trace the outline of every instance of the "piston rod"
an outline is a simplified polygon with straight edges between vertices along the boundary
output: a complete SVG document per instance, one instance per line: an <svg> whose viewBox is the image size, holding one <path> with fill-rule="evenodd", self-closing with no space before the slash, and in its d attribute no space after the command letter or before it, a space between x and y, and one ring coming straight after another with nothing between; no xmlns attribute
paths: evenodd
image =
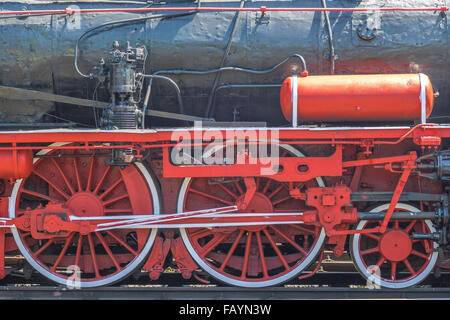
<svg viewBox="0 0 450 320"><path fill-rule="evenodd" d="M394 212L390 220L404 220L429 219L433 219L437 217L437 216L436 212ZM386 213L382 212L378 213L379 212L358 212L358 218L361 220L383 220L386 214Z"/></svg>

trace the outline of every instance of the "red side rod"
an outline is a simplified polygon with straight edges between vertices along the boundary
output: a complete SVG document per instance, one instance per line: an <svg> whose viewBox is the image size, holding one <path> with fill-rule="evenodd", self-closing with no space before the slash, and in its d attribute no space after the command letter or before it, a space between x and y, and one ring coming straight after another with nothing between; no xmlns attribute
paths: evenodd
<svg viewBox="0 0 450 320"><path fill-rule="evenodd" d="M217 7L186 7L142 8L117 8L95 9L76 9L68 7L69 8L58 10L35 10L13 11L0 11L0 15L18 15L41 14L68 14L70 15L74 13L102 13L125 12L163 12L186 11L209 12L235 12L239 11L244 12L336 12L346 12L393 11L401 11L405 12L418 11L440 11L445 12L449 10L449 8L445 6L437 7L428 7L404 8L400 7L386 8L268 8L264 6L257 8L239 8Z"/></svg>

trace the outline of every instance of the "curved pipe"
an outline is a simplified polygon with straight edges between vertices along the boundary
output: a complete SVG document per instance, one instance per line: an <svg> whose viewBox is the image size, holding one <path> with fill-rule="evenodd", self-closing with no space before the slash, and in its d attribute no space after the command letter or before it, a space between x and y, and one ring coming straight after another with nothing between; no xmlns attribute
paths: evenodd
<svg viewBox="0 0 450 320"><path fill-rule="evenodd" d="M196 11L192 11L183 13L175 14L169 14L171 15L163 14L150 16L146 17L129 19L119 20L108 22L97 26L85 31L81 34L77 40L75 45L74 64L75 69L79 75L85 78L92 78L94 75L91 73L88 75L81 72L78 66L78 58L79 44L81 40L87 35L92 32L98 29L108 26L119 24L129 23L142 21L154 19L164 19L183 16L189 15L197 13Z"/></svg>
<svg viewBox="0 0 450 320"><path fill-rule="evenodd" d="M215 73L223 71L235 71L248 73L253 74L264 74L272 72L293 58L299 59L302 65L302 71L307 73L307 68L305 60L300 54L293 54L282 61L276 65L268 69L260 70L249 69L237 67L223 67L214 69L206 70L198 71L200 70L184 70L180 69L166 70L160 70L153 73L152 75L158 75L163 73L168 74L173 74L177 75L182 74L188 74L203 75ZM152 81L151 77L147 88L147 92L144 101L144 108L146 109L150 95L151 91ZM211 109L210 114L214 113L214 109ZM214 100L214 94L213 97Z"/></svg>
<svg viewBox="0 0 450 320"><path fill-rule="evenodd" d="M179 110L180 114L184 114L184 107L181 96L181 92L179 87L175 81L168 77L164 76L156 75L138 74L138 76L141 76L145 78L150 78L150 82L153 79L161 79L169 82L175 89L176 90L177 98L179 106ZM145 116L145 114L147 107L147 102L144 102L144 107L143 112ZM146 100L147 98L147 93L146 95ZM150 93L148 93L149 97ZM150 87L149 90L151 89Z"/></svg>
<svg viewBox="0 0 450 320"><path fill-rule="evenodd" d="M226 58L228 57L232 44L235 34L239 25L241 11L237 11L239 12L236 12L233 26L232 31L228 40L228 42L222 58L221 62L219 66L220 68L224 66L225 64ZM209 94L207 107L205 113L205 117L209 117L211 113L211 110L214 98L214 93L220 78L221 74L222 73L218 72L215 77L214 80L210 94ZM240 8L243 8L246 0L241 0L240 4Z"/></svg>

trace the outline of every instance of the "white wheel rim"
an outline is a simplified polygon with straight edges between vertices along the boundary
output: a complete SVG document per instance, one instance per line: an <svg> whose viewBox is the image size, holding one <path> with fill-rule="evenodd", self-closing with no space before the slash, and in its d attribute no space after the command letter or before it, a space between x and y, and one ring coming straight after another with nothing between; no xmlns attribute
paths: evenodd
<svg viewBox="0 0 450 320"><path fill-rule="evenodd" d="M325 230L322 228L314 247L303 261L299 265L289 272L277 278L263 281L243 281L228 277L216 271L210 266L197 254L190 241L185 228L180 228L180 234L185 245L192 257L204 271L223 282L234 286L254 288L260 287L273 286L288 281L300 273L314 262L322 247L326 237ZM180 189L177 205L177 210L179 213L183 212L184 202L187 189L192 178L185 178ZM304 156L300 151L289 145L279 145L292 153L299 158ZM321 177L315 178L320 187L324 187L325 185Z"/></svg>
<svg viewBox="0 0 450 320"><path fill-rule="evenodd" d="M79 284L81 288L89 288L109 285L123 279L135 270L143 261L147 256L153 245L158 230L155 227L151 232L144 246L139 254L122 270L106 278L98 280L80 280ZM35 260L23 243L18 230L12 226L11 231L16 243L21 253L25 258L36 270L47 278L60 284L67 285L68 279L50 272L47 267ZM153 214L160 214L160 210L159 195L153 178L143 164L139 163L134 163L138 170L143 176L149 187L152 196ZM9 217L14 218L16 213L15 211L18 192L23 181L23 179L19 179L14 185L9 201ZM39 155L44 155L51 151L51 149L46 149L36 153ZM55 143L50 146L61 146L69 143ZM33 163L40 159L34 158Z"/></svg>
<svg viewBox="0 0 450 320"><path fill-rule="evenodd" d="M377 275L370 272L365 265L359 251L359 246L360 234L353 235L352 246L352 256L358 270L364 278L369 279L377 285L388 288L397 289L405 288L413 286L421 282L428 276L435 266L438 256L438 252L433 252L429 260L427 267L419 274L415 277L410 279L394 281L389 281L381 278ZM400 209L411 212L416 212L419 210L414 206L402 203L398 203L395 209ZM389 204L383 204L369 211L372 212L380 212L385 211L389 208ZM430 220L425 220L425 222L431 233L436 231ZM362 230L368 220L361 220L356 227L357 230ZM433 244L433 249L437 249L438 245L435 241Z"/></svg>

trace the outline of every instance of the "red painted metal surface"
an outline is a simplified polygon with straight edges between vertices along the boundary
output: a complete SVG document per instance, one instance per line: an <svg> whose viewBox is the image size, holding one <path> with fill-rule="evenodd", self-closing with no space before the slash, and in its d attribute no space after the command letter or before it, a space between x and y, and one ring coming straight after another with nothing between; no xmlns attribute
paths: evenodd
<svg viewBox="0 0 450 320"><path fill-rule="evenodd" d="M298 77L297 82L297 89L292 88L292 77L288 78L284 81L281 89L280 100L282 112L287 120L292 120L292 98L293 90L297 90L298 97L297 102L298 121L309 122L371 121L408 121L421 119L421 103L420 99L421 83L419 74L399 74L391 75L377 74L375 75L333 75ZM433 89L429 78L423 74L426 99L426 117L431 114L434 100Z"/></svg>
<svg viewBox="0 0 450 320"><path fill-rule="evenodd" d="M12 132L0 131L0 143L11 145L0 147L0 150L33 150L50 149L54 150L75 149L89 150L136 147L149 148L173 147L178 145L179 132L191 138L192 146L200 145L194 142L195 128L184 128L175 130L148 130L137 132L122 130L111 131L105 130L94 131L90 130L56 130L21 132L14 132L14 139L11 141ZM204 128L204 132L209 131L220 132L224 138L228 136L242 136L247 130L253 130L254 138L266 140L276 135L281 141L285 140L291 144L344 144L361 144L368 139L373 139L372 144L397 144L408 138L424 136L450 137L450 126L433 124L422 124L412 127L388 127L384 126L372 128L351 127L303 128L290 129L282 128L257 128L230 129L216 128ZM31 146L30 143L45 143L49 144L55 141L62 142L76 142L81 144L77 146ZM106 142L127 142L131 145L110 146L95 143L99 141ZM29 145L16 146L20 143ZM206 145L212 145L209 141ZM239 142L245 144L249 142Z"/></svg>
<svg viewBox="0 0 450 320"><path fill-rule="evenodd" d="M255 158L248 154L243 154L237 155L236 163L228 165L206 165L202 166L196 165L172 165L170 158L170 154L168 148L163 148L163 173L165 178L184 177L247 177L268 176L272 179L285 182L292 181L300 181L305 182L321 176L338 176L342 175L342 147L339 145L333 155L328 157L299 157Z"/></svg>
<svg viewBox="0 0 450 320"><path fill-rule="evenodd" d="M198 269L198 265L194 262L186 248L183 243L183 242L180 236L171 242L171 250L174 259L177 265L179 271L184 279L190 279L194 271ZM203 282L205 281L199 280Z"/></svg>
<svg viewBox="0 0 450 320"><path fill-rule="evenodd" d="M142 269L149 272L149 276L151 280L157 280L163 272L164 270L163 266L166 258L171 246L171 239L164 239L160 236L157 236L153 245L153 247L150 255Z"/></svg>
<svg viewBox="0 0 450 320"><path fill-rule="evenodd" d="M346 211L343 206L350 204L350 189L346 187L335 187L333 188L308 188L307 192L306 203L308 206L315 207L318 212L318 220L323 228L324 227L328 236L334 235L336 226L347 223L353 223L357 222L357 213L355 208Z"/></svg>
<svg viewBox="0 0 450 320"><path fill-rule="evenodd" d="M32 170L33 164L33 153L29 150L9 151L3 150L5 151L0 151L0 178L6 179L11 178L19 179L20 178L25 178L29 176Z"/></svg>

